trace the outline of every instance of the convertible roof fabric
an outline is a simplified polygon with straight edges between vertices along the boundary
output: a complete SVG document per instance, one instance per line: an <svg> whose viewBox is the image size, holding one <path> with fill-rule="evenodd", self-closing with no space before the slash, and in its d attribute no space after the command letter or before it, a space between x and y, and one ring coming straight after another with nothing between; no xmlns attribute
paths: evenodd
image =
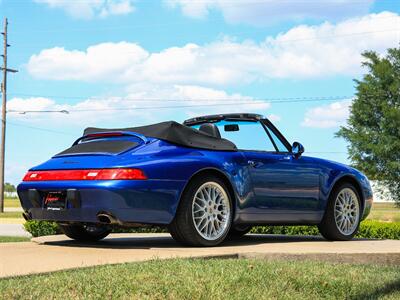
<svg viewBox="0 0 400 300"><path fill-rule="evenodd" d="M234 143L228 140L221 138L217 138L187 126L178 123L173 121L164 122L140 127L116 129L86 128L83 135L105 132L123 132L123 131L139 133L145 136L151 137L188 147L224 151L236 151L237 149Z"/></svg>

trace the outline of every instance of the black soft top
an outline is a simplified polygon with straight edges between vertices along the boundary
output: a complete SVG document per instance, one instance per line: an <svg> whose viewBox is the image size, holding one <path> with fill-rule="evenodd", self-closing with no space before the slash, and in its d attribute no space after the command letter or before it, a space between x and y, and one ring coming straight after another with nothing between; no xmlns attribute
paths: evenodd
<svg viewBox="0 0 400 300"><path fill-rule="evenodd" d="M236 151L237 149L234 143L228 140L222 138L218 138L202 132L196 129L178 123L174 121L168 121L155 124L144 126L130 128L110 129L106 129L89 127L84 130L84 135L86 135L95 133L123 131L139 133L146 136L155 138L188 147L212 150L227 151Z"/></svg>

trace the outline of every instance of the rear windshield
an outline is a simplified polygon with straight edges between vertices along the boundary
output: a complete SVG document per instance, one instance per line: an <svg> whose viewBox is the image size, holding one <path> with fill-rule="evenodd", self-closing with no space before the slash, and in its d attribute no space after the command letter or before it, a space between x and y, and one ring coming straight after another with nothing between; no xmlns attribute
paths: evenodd
<svg viewBox="0 0 400 300"><path fill-rule="evenodd" d="M69 155L98 153L101 154L116 154L124 152L132 148L136 147L139 143L134 141L126 140L119 140L110 139L106 140L94 140L80 143L67 149L60 153L55 156Z"/></svg>

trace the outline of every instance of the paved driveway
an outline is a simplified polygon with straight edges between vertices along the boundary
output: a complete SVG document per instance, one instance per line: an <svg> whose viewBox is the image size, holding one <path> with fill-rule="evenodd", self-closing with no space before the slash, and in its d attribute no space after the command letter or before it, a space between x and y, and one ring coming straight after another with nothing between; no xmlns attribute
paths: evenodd
<svg viewBox="0 0 400 300"><path fill-rule="evenodd" d="M355 240L347 242L328 242L317 237L304 237L260 235L248 235L237 241L228 242L219 247L205 248L197 248L181 247L173 241L168 234L114 234L99 243L85 244L75 242L62 235L34 239L35 242L11 243L0 244L1 259L0 264L0 277L46 272L72 268L106 264L129 262L180 257L184 258L189 257L257 257L267 259L310 259L330 261L400 265L400 241L384 240Z"/></svg>
<svg viewBox="0 0 400 300"><path fill-rule="evenodd" d="M12 224L8 223L2 224L0 219L0 236L23 236L30 237L31 235L27 232L24 229L23 225L21 224ZM4 219L8 222L10 220Z"/></svg>

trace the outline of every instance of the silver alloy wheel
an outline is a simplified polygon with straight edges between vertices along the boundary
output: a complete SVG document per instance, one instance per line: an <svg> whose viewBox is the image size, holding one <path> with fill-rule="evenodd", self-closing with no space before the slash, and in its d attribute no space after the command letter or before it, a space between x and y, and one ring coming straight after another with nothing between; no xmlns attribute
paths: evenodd
<svg viewBox="0 0 400 300"><path fill-rule="evenodd" d="M198 188L193 199L192 206L192 213L193 223L197 231L204 239L212 241L216 240L226 233L231 217L231 206L229 198L224 188L215 182L206 182Z"/></svg>
<svg viewBox="0 0 400 300"><path fill-rule="evenodd" d="M360 207L357 195L352 189L348 188L343 188L339 193L336 198L335 203L335 208L334 215L337 229L344 235L349 235L353 234L356 229L358 225L360 213Z"/></svg>

